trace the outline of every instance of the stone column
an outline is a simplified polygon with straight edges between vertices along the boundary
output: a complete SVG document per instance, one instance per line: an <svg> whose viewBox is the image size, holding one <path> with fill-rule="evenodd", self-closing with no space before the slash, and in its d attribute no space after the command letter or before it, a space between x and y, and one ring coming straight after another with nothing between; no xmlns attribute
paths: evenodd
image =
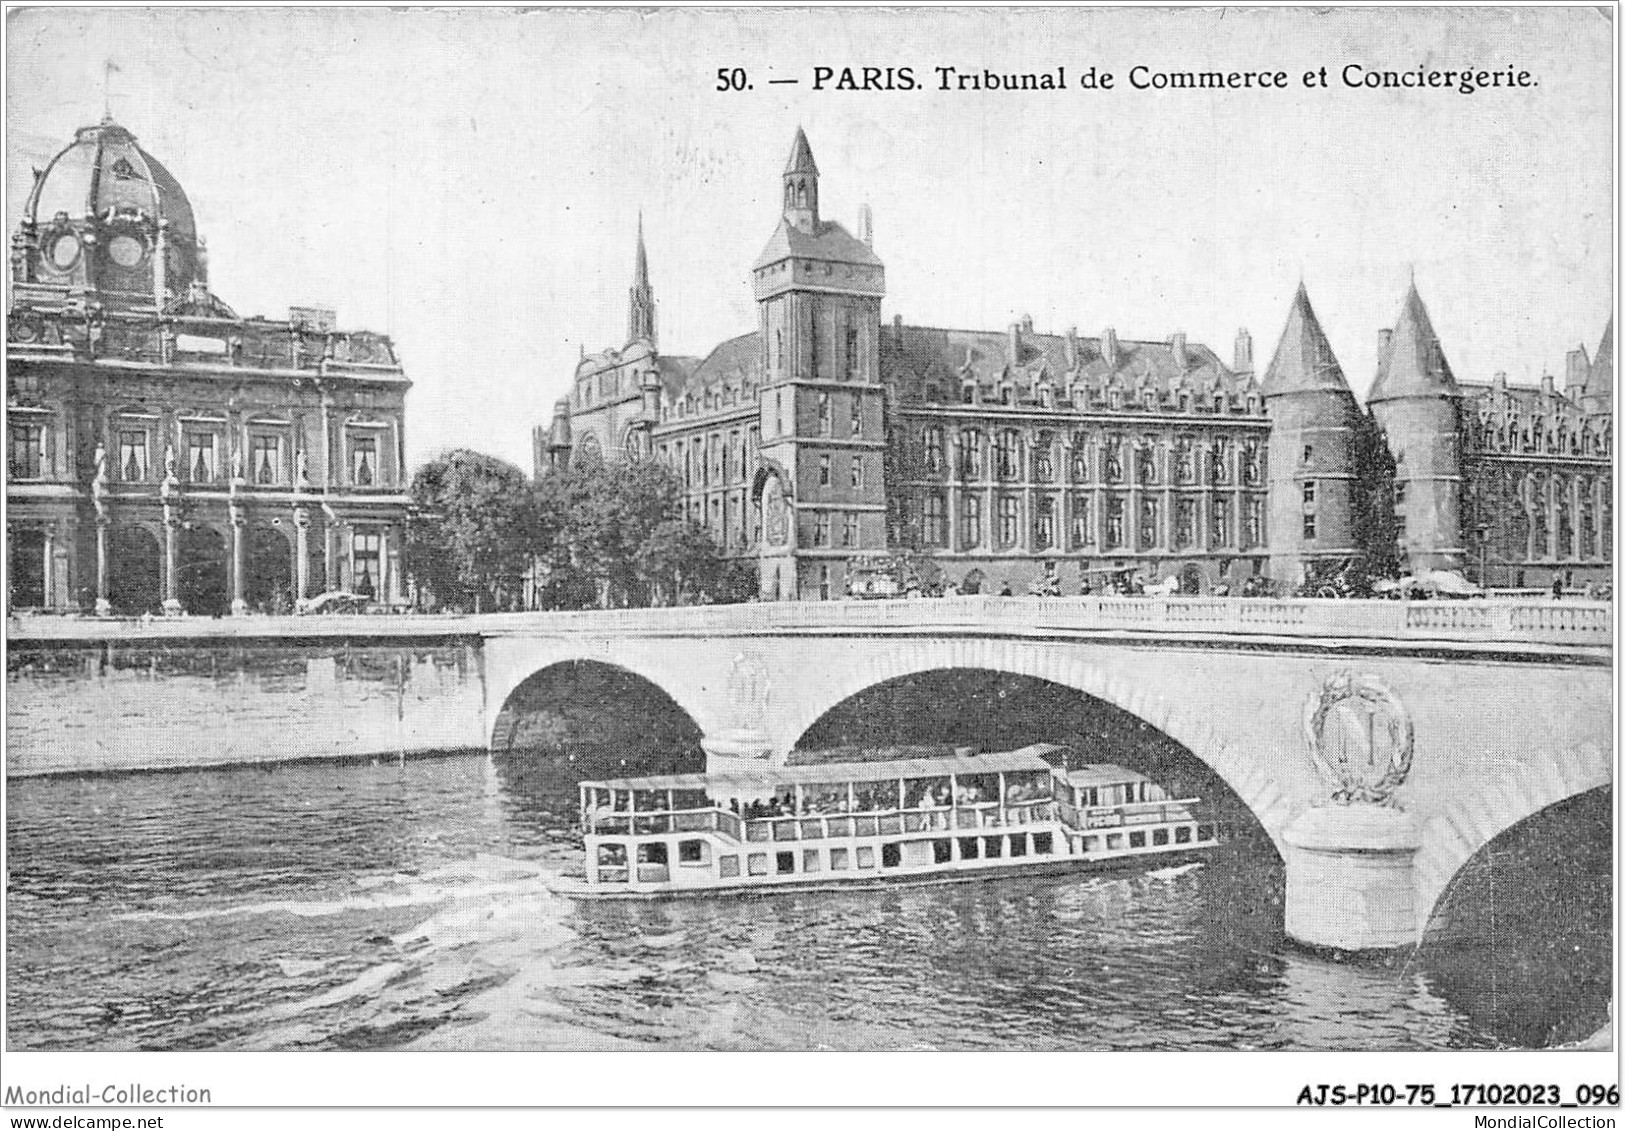
<svg viewBox="0 0 1625 1131"><path fill-rule="evenodd" d="M178 596L178 521L170 508L166 506L163 522L164 530L164 595L163 608L165 615L181 615L184 611Z"/></svg>
<svg viewBox="0 0 1625 1131"><path fill-rule="evenodd" d="M1288 935L1304 945L1347 951L1383 950L1415 945L1421 926L1413 858L1420 844L1420 828L1414 817L1396 808L1360 803L1310 808L1287 827L1283 835L1287 846L1285 928Z"/></svg>
<svg viewBox="0 0 1625 1131"><path fill-rule="evenodd" d="M46 525L42 532L42 603L44 608L51 609L58 607L55 597L55 554L56 532L54 523Z"/></svg>
<svg viewBox="0 0 1625 1131"><path fill-rule="evenodd" d="M382 588L391 607L397 607L402 603L403 597L401 586L402 569L400 564L402 545L402 539L399 527L392 525L384 529L384 541L383 568L385 572L384 582Z"/></svg>
<svg viewBox="0 0 1625 1131"><path fill-rule="evenodd" d="M324 540L324 591L333 591L339 588L339 567L337 545L338 540L337 522L330 515L324 522L323 536Z"/></svg>
<svg viewBox="0 0 1625 1131"><path fill-rule="evenodd" d="M110 614L108 558L108 530L109 522L104 518L98 517L96 524L96 589L95 612L97 616L106 616Z"/></svg>
<svg viewBox="0 0 1625 1131"><path fill-rule="evenodd" d="M231 615L242 616L248 612L245 596L246 522L240 507L234 505L230 509L231 549L232 554L231 577Z"/></svg>
<svg viewBox="0 0 1625 1131"><path fill-rule="evenodd" d="M294 509L293 520L295 528L295 570L296 600L303 601L309 597L309 528L310 520L308 510L301 506Z"/></svg>

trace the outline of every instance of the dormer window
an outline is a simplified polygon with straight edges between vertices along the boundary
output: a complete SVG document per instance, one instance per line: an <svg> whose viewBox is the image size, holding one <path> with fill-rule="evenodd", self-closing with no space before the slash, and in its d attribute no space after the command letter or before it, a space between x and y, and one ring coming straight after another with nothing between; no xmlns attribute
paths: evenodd
<svg viewBox="0 0 1625 1131"><path fill-rule="evenodd" d="M976 387L974 383L967 383L962 386L962 403L968 405L975 404L976 400Z"/></svg>

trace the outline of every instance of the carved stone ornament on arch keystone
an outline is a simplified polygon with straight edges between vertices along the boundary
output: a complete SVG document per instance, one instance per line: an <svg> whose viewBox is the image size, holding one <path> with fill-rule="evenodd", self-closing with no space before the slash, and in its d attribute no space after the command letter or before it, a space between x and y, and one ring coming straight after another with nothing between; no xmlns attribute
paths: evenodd
<svg viewBox="0 0 1625 1131"><path fill-rule="evenodd" d="M1409 711L1395 694L1374 675L1341 671L1327 678L1319 689L1308 695L1304 704L1303 726L1310 759L1330 791L1329 796L1316 804L1363 804L1399 808L1394 795L1410 773L1414 752L1414 726Z"/></svg>

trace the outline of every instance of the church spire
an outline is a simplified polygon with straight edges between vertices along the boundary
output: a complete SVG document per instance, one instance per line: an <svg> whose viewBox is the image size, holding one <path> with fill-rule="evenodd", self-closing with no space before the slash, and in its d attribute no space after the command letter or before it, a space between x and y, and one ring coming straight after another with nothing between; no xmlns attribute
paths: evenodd
<svg viewBox="0 0 1625 1131"><path fill-rule="evenodd" d="M628 342L647 341L652 348L657 345L655 301L649 279L647 255L644 238L641 210L638 217L634 281L629 293Z"/></svg>
<svg viewBox="0 0 1625 1131"><path fill-rule="evenodd" d="M805 131L798 127L784 174L784 217L788 223L801 230L816 235L819 227L818 186L818 171Z"/></svg>

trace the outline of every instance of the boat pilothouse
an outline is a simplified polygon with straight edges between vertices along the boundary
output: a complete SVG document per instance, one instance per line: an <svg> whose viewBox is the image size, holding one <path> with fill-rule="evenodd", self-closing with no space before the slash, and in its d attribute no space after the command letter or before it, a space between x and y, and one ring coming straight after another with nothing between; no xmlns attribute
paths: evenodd
<svg viewBox="0 0 1625 1131"><path fill-rule="evenodd" d="M784 767L762 766L711 774L668 775L581 783L581 820L586 850L586 883L565 885L572 894L608 896L836 885L896 879L948 879L1004 871L1070 870L1134 857L1193 852L1217 844L1215 826L1197 818L1196 799L1170 799L1158 784L1122 767L1097 764L1059 770L1049 759L1068 752L1065 747L1037 746L986 755Z"/></svg>

